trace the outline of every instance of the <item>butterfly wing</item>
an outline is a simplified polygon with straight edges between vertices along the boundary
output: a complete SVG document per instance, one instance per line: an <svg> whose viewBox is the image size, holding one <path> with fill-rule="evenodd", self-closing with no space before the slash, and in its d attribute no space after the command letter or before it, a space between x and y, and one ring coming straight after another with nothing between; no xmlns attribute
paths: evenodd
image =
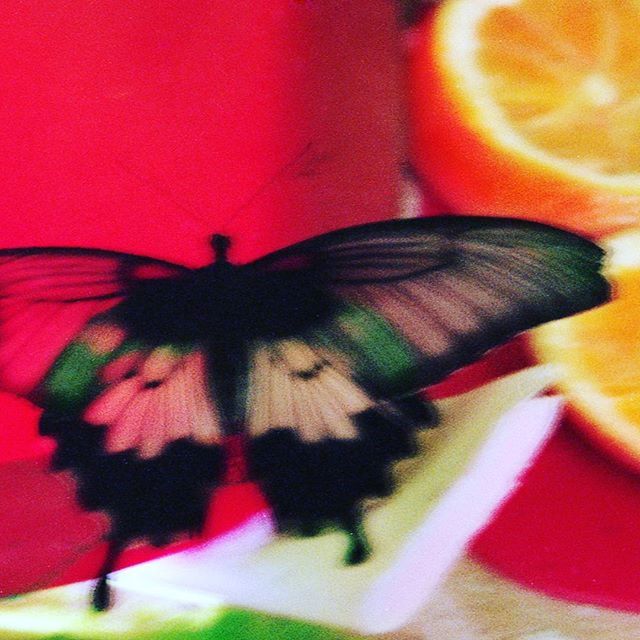
<svg viewBox="0 0 640 640"><path fill-rule="evenodd" d="M77 498L84 509L109 515L111 550L103 571L107 574L120 551L134 538L145 538L161 545L182 533L200 530L212 488L218 484L224 470L220 421L205 365L206 357L201 345L144 343L116 313L118 306L139 296L142 288L181 279L190 270L165 262L119 253L69 249L27 249L0 252L0 388L31 398L44 409L40 422L41 433L54 437L57 445L53 460L55 468L72 470L78 485ZM106 597L103 588L97 601Z"/></svg>
<svg viewBox="0 0 640 640"><path fill-rule="evenodd" d="M156 545L165 545L183 535L201 531L213 489L222 482L225 464L223 423L210 381L208 356L205 348L198 343L154 344L131 338L116 313L108 312L91 320L76 339L67 345L40 386L41 403L45 409L40 421L41 433L55 438L57 446L53 459L54 468L71 470L78 482L78 501L85 510L106 512L110 520L110 550L101 571L102 577L94 592L94 605L100 610L110 605L106 576L113 568L121 552L135 539L144 539Z"/></svg>
<svg viewBox="0 0 640 640"><path fill-rule="evenodd" d="M333 297L334 311L289 340L258 344L253 353L247 427L253 439L250 448L250 468L270 500L281 525L313 532L326 523L341 526L351 535L350 559L362 559L366 545L358 525L359 505L365 498L390 490L389 462L411 452L415 429L434 422L434 412L415 393L512 336L539 323L575 313L606 301L610 287L600 273L603 255L598 247L573 235L538 224L504 219L440 217L375 223L326 234L265 257L251 266L269 273L304 273L302 281L315 283L310 298Z"/></svg>
<svg viewBox="0 0 640 640"><path fill-rule="evenodd" d="M48 248L42 249L0 250L0 388L30 398L65 346L77 336L92 318L112 308L120 302L142 281L157 278L175 277L186 271L183 267L156 260L107 251Z"/></svg>
<svg viewBox="0 0 640 640"><path fill-rule="evenodd" d="M56 438L58 445L54 459L56 467L73 469L81 483L79 499L86 509L107 511L114 520L112 537L125 541L145 536L161 544L178 532L199 530L209 489L220 480L223 466L223 427L209 380L205 353L200 345L150 345L128 339L125 330L106 315L92 321L79 337L66 348L43 383L44 412L41 422L41 431Z"/></svg>
<svg viewBox="0 0 640 640"><path fill-rule="evenodd" d="M430 406L417 398L383 402L371 395L354 376L351 360L334 345L327 348L314 340L298 338L262 341L252 345L245 426L249 439L249 469L260 485L272 507L281 530L313 535L328 526L337 526L349 533L351 542L346 558L348 564L362 561L367 555L367 544L360 526L360 503L368 497L388 495L393 485L390 474L390 462L415 452L415 429L434 420Z"/></svg>
<svg viewBox="0 0 640 640"><path fill-rule="evenodd" d="M342 310L325 329L329 338L348 342L352 340L341 327L344 318L361 317L367 326L361 333L369 333L372 340L387 342L393 334L407 346L395 345L392 373L380 378L375 392L382 397L404 394L437 382L453 371L469 363L515 334L542 323L573 314L605 302L610 297L610 288L602 274L603 252L598 246L573 234L541 224L512 219L451 216L438 216L430 218L388 221L349 228L314 238L263 258L255 263L255 268L278 271L298 268L312 272L315 281L345 304ZM378 367L389 365L384 356ZM382 351L388 347L384 344L377 347Z"/></svg>

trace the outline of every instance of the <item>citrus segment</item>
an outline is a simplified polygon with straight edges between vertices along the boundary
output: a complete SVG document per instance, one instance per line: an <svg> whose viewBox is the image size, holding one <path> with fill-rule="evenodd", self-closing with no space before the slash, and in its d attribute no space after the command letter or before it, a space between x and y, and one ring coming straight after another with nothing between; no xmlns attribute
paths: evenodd
<svg viewBox="0 0 640 640"><path fill-rule="evenodd" d="M488 92L513 128L529 143L561 159L565 159L581 168L608 177L640 171L640 142L634 134L638 131L637 119L640 114L640 95L637 82L639 73L629 62L640 58L640 41L635 33L640 15L640 8L636 4L634 16L629 3L564 1L551 3L547 0L528 0L518 4L498 7L479 24L477 59L479 71L487 80Z"/></svg>
<svg viewBox="0 0 640 640"><path fill-rule="evenodd" d="M421 173L448 205L468 213L529 217L597 235L640 222L640 73L639 4L633 0L449 0L440 5L416 35L412 49L410 82L413 117L414 159Z"/></svg>
<svg viewBox="0 0 640 640"><path fill-rule="evenodd" d="M616 299L600 308L566 319L547 324L532 332L533 347L539 359L557 365L559 373L559 388L569 399L578 417L576 423L596 440L640 471L640 230L634 230L613 238L606 243L610 253L609 274L615 285Z"/></svg>

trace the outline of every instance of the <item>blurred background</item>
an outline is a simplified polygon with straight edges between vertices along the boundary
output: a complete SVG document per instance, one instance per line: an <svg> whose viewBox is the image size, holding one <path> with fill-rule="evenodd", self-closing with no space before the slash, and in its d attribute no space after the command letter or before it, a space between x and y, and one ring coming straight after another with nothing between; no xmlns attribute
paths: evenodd
<svg viewBox="0 0 640 640"><path fill-rule="evenodd" d="M197 266L208 261L207 237L216 231L234 237L234 260L245 261L312 235L363 221L445 212L530 218L592 237L609 249L609 271L618 295L615 303L512 342L432 390L439 398L457 394L538 362L556 364L560 373L554 388L568 403L560 425L522 476L516 490L468 546L467 553L410 624L383 638L575 640L640 637L640 547L635 540L640 523L640 324L640 92L640 5L634 0L443 0L439 3L407 0L272 0L268 3L187 0L183 3L47 1L28 6L17 0L5 0L0 8L0 75L5 97L0 106L2 247L72 245L128 251ZM0 401L0 593L11 595L95 576L104 548L97 545L108 524L100 515L83 513L75 502L73 478L50 478L51 443L37 434L37 409L4 393ZM342 638L341 632L246 612L234 612L224 619L176 602L162 607L135 593L112 622L77 624L84 601L73 588L25 595L0 603L2 637L129 637L180 638ZM199 539L168 550L175 551L214 538L265 507L254 486L235 486L216 495L211 506L211 525ZM165 552L139 547L124 558L129 565ZM37 625L46 619L63 620L54 635Z"/></svg>

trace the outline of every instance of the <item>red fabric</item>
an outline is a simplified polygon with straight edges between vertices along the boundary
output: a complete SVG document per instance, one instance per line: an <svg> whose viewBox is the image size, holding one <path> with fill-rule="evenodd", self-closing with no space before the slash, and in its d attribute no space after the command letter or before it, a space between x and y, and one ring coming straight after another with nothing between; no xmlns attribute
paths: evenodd
<svg viewBox="0 0 640 640"><path fill-rule="evenodd" d="M48 0L31 3L9 0L0 3L0 70L5 98L0 106L1 244L12 247L46 244L92 246L155 255L176 261L203 262L210 258L206 235L217 231L233 236L232 258L245 259L313 234L349 223L390 217L396 193L395 165L398 160L398 46L393 5L386 0L298 2L287 0L186 0L179 2Z"/></svg>

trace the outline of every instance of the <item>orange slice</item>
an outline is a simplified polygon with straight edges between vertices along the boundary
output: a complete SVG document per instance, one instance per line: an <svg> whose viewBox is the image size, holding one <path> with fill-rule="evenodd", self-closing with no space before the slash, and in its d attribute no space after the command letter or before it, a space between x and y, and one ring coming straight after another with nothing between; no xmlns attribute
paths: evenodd
<svg viewBox="0 0 640 640"><path fill-rule="evenodd" d="M415 35L411 53L410 92L412 107L414 159L419 171L447 205L465 213L526 217L599 236L640 222L640 4L635 0L444 0Z"/></svg>
<svg viewBox="0 0 640 640"><path fill-rule="evenodd" d="M568 397L579 419L575 422L594 439L636 469L640 470L640 228L611 237L605 243L611 255L608 270L616 290L616 298L606 305L573 317L550 323L533 331L531 335L534 350L539 359L558 366L559 388Z"/></svg>

